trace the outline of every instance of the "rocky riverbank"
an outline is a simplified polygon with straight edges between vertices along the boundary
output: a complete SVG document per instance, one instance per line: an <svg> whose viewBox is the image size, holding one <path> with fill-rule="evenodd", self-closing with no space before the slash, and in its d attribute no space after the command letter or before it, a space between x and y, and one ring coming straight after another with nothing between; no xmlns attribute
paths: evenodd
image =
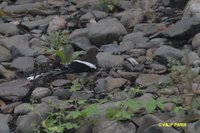
<svg viewBox="0 0 200 133"><path fill-rule="evenodd" d="M200 133L200 128L199 124L200 108L200 74L200 0L194 0L88 0L0 0L0 112L0 133L26 133L39 132L43 133L42 129L49 128L45 131L50 133L50 126L55 131L61 133L61 128L65 126L62 132L91 133L193 133ZM77 73L62 73L72 61L59 54L63 49L56 49L55 45L67 44L69 40L72 47L63 53L72 59L73 54L78 52L78 56L85 56L90 48L97 48L98 52L96 58L98 65L96 70L91 72ZM66 113L76 111L80 113L77 116L83 117L81 113L85 113L83 118L91 113L95 113L95 109L86 106L96 102L99 113L91 118L87 116L83 123L77 120L81 127L76 128L71 125L63 125L57 129L53 128L56 121L50 121L50 125L48 128L47 118L49 118L49 112L55 112L63 109ZM159 123L185 123L188 125L183 127L175 125L173 126L159 126ZM105 114L110 114L111 119L105 118ZM91 119L95 121L96 124L87 122ZM76 116L72 121L77 121ZM111 109L110 113L105 111Z"/></svg>

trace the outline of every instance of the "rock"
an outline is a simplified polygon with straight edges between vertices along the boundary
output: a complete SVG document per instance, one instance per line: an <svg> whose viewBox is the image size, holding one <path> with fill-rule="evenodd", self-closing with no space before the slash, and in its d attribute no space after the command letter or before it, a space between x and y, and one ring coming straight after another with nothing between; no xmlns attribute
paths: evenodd
<svg viewBox="0 0 200 133"><path fill-rule="evenodd" d="M154 133L158 131L160 133L180 133L171 127L165 128L167 127L162 127L158 126L158 124L164 122L155 116L150 114L147 115L146 114L143 118L142 123L139 128L137 133Z"/></svg>
<svg viewBox="0 0 200 133"><path fill-rule="evenodd" d="M137 24L143 21L144 17L144 14L142 10L141 9L138 9L134 10L125 10L125 11L118 14L117 13L117 17L121 18L120 19L120 21L125 27L129 28L132 28Z"/></svg>
<svg viewBox="0 0 200 133"><path fill-rule="evenodd" d="M93 94L89 92L79 91L75 91L77 92L74 92L70 98L72 100L87 100L91 98L92 96L93 98Z"/></svg>
<svg viewBox="0 0 200 133"><path fill-rule="evenodd" d="M46 17L46 18L33 21L28 21L22 22L22 25L24 25L28 28L30 29L28 30L31 30L39 26L44 25L48 25L50 22L51 21L53 20L55 16L50 16Z"/></svg>
<svg viewBox="0 0 200 133"><path fill-rule="evenodd" d="M173 111L176 106L176 104L174 103L165 103L164 105L164 109L162 109L166 112L170 112Z"/></svg>
<svg viewBox="0 0 200 133"><path fill-rule="evenodd" d="M20 55L25 56L32 56L34 55L34 51L29 47L28 39L27 36L23 35L16 35L14 36L0 39L0 42L2 45L12 51L11 52L11 53L13 57L16 57Z"/></svg>
<svg viewBox="0 0 200 133"><path fill-rule="evenodd" d="M93 13L89 12L88 12L80 17L81 22L82 21L85 20L89 20L88 21L92 19L98 19L99 20L107 17L108 15L108 14L102 11L95 10L93 11L91 12Z"/></svg>
<svg viewBox="0 0 200 133"><path fill-rule="evenodd" d="M194 18L185 18L187 19L183 19L170 26L167 28L166 29L163 33L164 35L169 37L172 38L176 38L177 40L188 39L192 37L199 32L200 28L200 24L198 20Z"/></svg>
<svg viewBox="0 0 200 133"><path fill-rule="evenodd" d="M111 44L103 45L99 48L102 49L103 49L103 51L107 53L114 54L118 53L118 45L114 43L115 44Z"/></svg>
<svg viewBox="0 0 200 133"><path fill-rule="evenodd" d="M146 43L150 40L146 37L144 37L144 33L140 32L132 32L134 33L127 34L127 35L123 37L123 42L130 41L134 44L138 45L139 44L148 44Z"/></svg>
<svg viewBox="0 0 200 133"><path fill-rule="evenodd" d="M136 133L136 127L133 123L129 122L126 123L114 121L104 120L98 120L98 124L93 128L93 133Z"/></svg>
<svg viewBox="0 0 200 133"><path fill-rule="evenodd" d="M88 124L85 124L81 127L78 129L77 130L75 133L92 133L93 127L91 124L87 123Z"/></svg>
<svg viewBox="0 0 200 133"><path fill-rule="evenodd" d="M16 79L18 80L14 80L0 84L0 98L7 100L17 101L25 97L29 92L30 88L29 89L30 85L30 82L28 80L22 79Z"/></svg>
<svg viewBox="0 0 200 133"><path fill-rule="evenodd" d="M118 6L122 9L127 10L133 8L131 2L132 1L119 1L119 2Z"/></svg>
<svg viewBox="0 0 200 133"><path fill-rule="evenodd" d="M56 80L55 80L51 83L52 85L57 87L67 85L65 84L70 84L72 82L70 80L62 79L58 79Z"/></svg>
<svg viewBox="0 0 200 133"><path fill-rule="evenodd" d="M152 23L144 23L140 24L136 24L134 27L134 32L141 32L145 34L143 35L150 35L160 32L164 31L166 28L165 24L160 23L162 24Z"/></svg>
<svg viewBox="0 0 200 133"><path fill-rule="evenodd" d="M108 53L102 52L100 53L98 53L96 57L97 57L97 59L99 66L105 68L109 68L113 67L122 66L122 65L124 61L124 57L123 57L119 55L112 55Z"/></svg>
<svg viewBox="0 0 200 133"><path fill-rule="evenodd" d="M10 133L10 128L9 130L8 124L1 120L0 121L0 132L3 133Z"/></svg>
<svg viewBox="0 0 200 133"><path fill-rule="evenodd" d="M27 10L37 5L33 3L29 3L27 4L13 5L6 6L3 10L4 11L8 13L13 13L11 14L16 13L16 14L25 13L27 11L29 11Z"/></svg>
<svg viewBox="0 0 200 133"><path fill-rule="evenodd" d="M72 92L71 92L67 89L57 89L53 92L52 96L56 96L60 99L65 99L65 100L70 98L72 94Z"/></svg>
<svg viewBox="0 0 200 133"><path fill-rule="evenodd" d="M134 72L127 72L118 70L117 72L121 77L129 80L130 81L134 82L138 75L138 73Z"/></svg>
<svg viewBox="0 0 200 133"><path fill-rule="evenodd" d="M108 43L112 43L114 41L118 41L120 37L126 34L127 34L127 32L123 25L118 21L115 19L103 19L105 20L101 20L97 23L89 25L88 29L88 34L90 41L96 45L100 45Z"/></svg>
<svg viewBox="0 0 200 133"><path fill-rule="evenodd" d="M47 48L45 45L46 45L46 41L45 43L44 41L37 38L34 38L29 41L29 45L32 50L34 50L34 52L38 54L39 56L39 54L43 54Z"/></svg>
<svg viewBox="0 0 200 133"><path fill-rule="evenodd" d="M12 115L8 114L0 114L0 121L2 121L6 123L8 123L13 120L13 119Z"/></svg>
<svg viewBox="0 0 200 133"><path fill-rule="evenodd" d="M189 1L185 7L183 14L183 17L181 18L185 19L189 17L198 17L200 12L199 5L200 7L200 2L197 0L189 0ZM186 0L185 0L186 2L185 3L188 1Z"/></svg>
<svg viewBox="0 0 200 133"><path fill-rule="evenodd" d="M197 121L193 123L189 123L186 130L186 133L196 133L200 132L200 128L199 123L200 125L200 120Z"/></svg>
<svg viewBox="0 0 200 133"><path fill-rule="evenodd" d="M188 52L190 53L185 54L182 59L181 62L186 65L193 65L195 61L196 61L200 60L199 55L198 57L197 53L193 52Z"/></svg>
<svg viewBox="0 0 200 133"><path fill-rule="evenodd" d="M36 87L38 88L34 89L31 95L31 96L32 99L36 99L37 100L45 97L49 95L50 93L50 89L48 88L40 87Z"/></svg>
<svg viewBox="0 0 200 133"><path fill-rule="evenodd" d="M157 2L157 0L141 0L143 1L139 0L131 0L132 3L134 8L141 8L147 10L154 6Z"/></svg>
<svg viewBox="0 0 200 133"><path fill-rule="evenodd" d="M48 0L48 2L47 0L48 4L55 6L63 6L65 4L65 0Z"/></svg>
<svg viewBox="0 0 200 133"><path fill-rule="evenodd" d="M15 107L14 112L14 114L19 115L23 115L27 114L32 111L33 106L32 108L31 104L27 103L23 103Z"/></svg>
<svg viewBox="0 0 200 133"><path fill-rule="evenodd" d="M193 93L198 94L200 94L200 84L194 83L193 82L192 87Z"/></svg>
<svg viewBox="0 0 200 133"><path fill-rule="evenodd" d="M10 36L17 35L19 32L19 30L16 25L15 25L11 23L3 23L5 24L0 24L0 33L6 36Z"/></svg>
<svg viewBox="0 0 200 133"><path fill-rule="evenodd" d="M161 46L160 48L156 49L155 54L154 56L156 60L160 63L165 65L170 62L176 60L180 60L183 56L183 52L178 49L174 48L170 46Z"/></svg>
<svg viewBox="0 0 200 133"><path fill-rule="evenodd" d="M54 32L64 29L67 25L67 23L64 18L56 16L55 16L53 20L50 22L48 27L47 32Z"/></svg>
<svg viewBox="0 0 200 133"><path fill-rule="evenodd" d="M12 102L12 103L5 105L1 106L1 108L0 108L2 112L2 113L9 114L7 113L12 113L15 107L22 103L23 102Z"/></svg>
<svg viewBox="0 0 200 133"><path fill-rule="evenodd" d="M35 1L33 0L18 0L14 3L18 5L28 3L33 3Z"/></svg>
<svg viewBox="0 0 200 133"><path fill-rule="evenodd" d="M1 52L0 57L0 62L7 61L11 60L12 58L10 51L6 48L2 46L0 46L0 54Z"/></svg>
<svg viewBox="0 0 200 133"><path fill-rule="evenodd" d="M137 82L135 83L143 87L147 87L155 83L156 83L156 81L160 78L162 77L160 75L152 74L140 74L136 80L135 82Z"/></svg>
<svg viewBox="0 0 200 133"><path fill-rule="evenodd" d="M35 60L35 63L40 65L43 64L47 63L48 62L48 58L43 55L39 55Z"/></svg>
<svg viewBox="0 0 200 133"><path fill-rule="evenodd" d="M156 124L154 125L153 125L149 128L147 130L146 129L144 133L153 133L157 132L162 133L180 133L180 132L171 127L168 128L159 126L160 125Z"/></svg>
<svg viewBox="0 0 200 133"><path fill-rule="evenodd" d="M16 77L15 72L8 70L0 64L0 75L1 75L7 79L9 80L15 78Z"/></svg>
<svg viewBox="0 0 200 133"><path fill-rule="evenodd" d="M95 93L100 94L104 94L108 91L107 88L107 84L105 79L99 79L95 82L96 86L94 89Z"/></svg>
<svg viewBox="0 0 200 133"><path fill-rule="evenodd" d="M124 41L120 43L119 47L119 51L122 52L127 52L125 51L129 52L131 52L129 51L137 46L134 45L136 44L131 41Z"/></svg>
<svg viewBox="0 0 200 133"><path fill-rule="evenodd" d="M122 86L128 82L128 80L121 78L115 78L107 77L106 80L107 86L107 90L110 91L114 90L114 89L122 87Z"/></svg>
<svg viewBox="0 0 200 133"><path fill-rule="evenodd" d="M75 30L70 34L69 39L71 39L74 44L78 47L82 49L87 51L88 50L93 47L94 47L91 43L88 37L88 29L86 28L82 29L79 29Z"/></svg>
<svg viewBox="0 0 200 133"><path fill-rule="evenodd" d="M200 38L199 40L200 36L200 33L198 33L193 37L192 42L192 46L193 50L195 50L199 49L200 45Z"/></svg>
<svg viewBox="0 0 200 133"><path fill-rule="evenodd" d="M34 107L34 111L27 114L28 115L19 116L16 123L17 127L16 128L16 132L21 133L31 133L34 131L32 130L36 128L40 125L41 121L45 119L47 115L46 116L47 112L51 112L53 111L52 106L51 108L48 104L44 103L40 103L42 104L39 104Z"/></svg>
<svg viewBox="0 0 200 133"><path fill-rule="evenodd" d="M19 57L15 59L14 59L11 65L12 68L25 72L30 72L34 70L34 58L30 57Z"/></svg>

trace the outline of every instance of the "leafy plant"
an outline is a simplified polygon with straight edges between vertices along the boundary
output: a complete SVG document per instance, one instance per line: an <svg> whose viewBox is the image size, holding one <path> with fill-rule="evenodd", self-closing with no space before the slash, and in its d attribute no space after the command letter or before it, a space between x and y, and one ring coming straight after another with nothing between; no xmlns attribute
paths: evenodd
<svg viewBox="0 0 200 133"><path fill-rule="evenodd" d="M46 40L47 43L49 48L54 54L60 58L62 63L65 64L67 64L71 62L77 58L78 57L78 53L76 51L75 53L71 44L71 42L68 38L68 35L63 32L54 32L52 33L47 33Z"/></svg>
<svg viewBox="0 0 200 133"><path fill-rule="evenodd" d="M158 108L162 110L164 109L164 104L167 102L175 102L175 100L172 100L161 98L156 99L156 100L152 98L148 98L150 99L144 101L137 99L128 99L124 101L119 104L118 108L111 108L107 110L106 115L107 118L119 120L126 120L131 118L136 113L140 110L143 109L145 109L147 113L151 113L153 112Z"/></svg>
<svg viewBox="0 0 200 133"><path fill-rule="evenodd" d="M57 108L58 111L53 113L49 113L47 118L44 120L42 122L43 131L47 132L48 133L60 133L81 127L84 123L88 122L92 122L89 118L99 113L99 110L97 104L90 104L88 105L85 100L81 100L79 101L71 101L69 102L74 102L75 106L75 110L67 111L63 109L59 108Z"/></svg>
<svg viewBox="0 0 200 133"><path fill-rule="evenodd" d="M118 6L119 2L119 0L99 0L101 6L104 7L109 8L107 9L111 12Z"/></svg>
<svg viewBox="0 0 200 133"><path fill-rule="evenodd" d="M84 79L76 79L72 81L72 85L70 89L69 88L70 92L75 92L85 87L84 86L84 85L87 81Z"/></svg>

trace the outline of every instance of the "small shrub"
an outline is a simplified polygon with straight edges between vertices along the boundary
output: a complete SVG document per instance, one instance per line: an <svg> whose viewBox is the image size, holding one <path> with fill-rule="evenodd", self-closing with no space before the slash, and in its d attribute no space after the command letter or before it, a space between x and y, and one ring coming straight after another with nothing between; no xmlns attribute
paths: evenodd
<svg viewBox="0 0 200 133"><path fill-rule="evenodd" d="M46 51L50 51L61 59L61 63L66 64L68 64L74 60L78 57L78 53L76 52L74 52L71 41L69 40L68 35L62 32L56 32L52 33L48 33L46 37L46 42L49 48L50 49Z"/></svg>

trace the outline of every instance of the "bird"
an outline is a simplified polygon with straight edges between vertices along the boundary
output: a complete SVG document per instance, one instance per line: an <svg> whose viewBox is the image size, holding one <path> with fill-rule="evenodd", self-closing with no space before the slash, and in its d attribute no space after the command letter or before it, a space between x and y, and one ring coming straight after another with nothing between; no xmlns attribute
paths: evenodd
<svg viewBox="0 0 200 133"><path fill-rule="evenodd" d="M67 66L65 69L55 74L56 75L67 73L76 73L91 72L97 70L98 64L98 62L96 56L99 50L98 48L94 47L88 50L84 56L80 57L73 61L69 64Z"/></svg>

